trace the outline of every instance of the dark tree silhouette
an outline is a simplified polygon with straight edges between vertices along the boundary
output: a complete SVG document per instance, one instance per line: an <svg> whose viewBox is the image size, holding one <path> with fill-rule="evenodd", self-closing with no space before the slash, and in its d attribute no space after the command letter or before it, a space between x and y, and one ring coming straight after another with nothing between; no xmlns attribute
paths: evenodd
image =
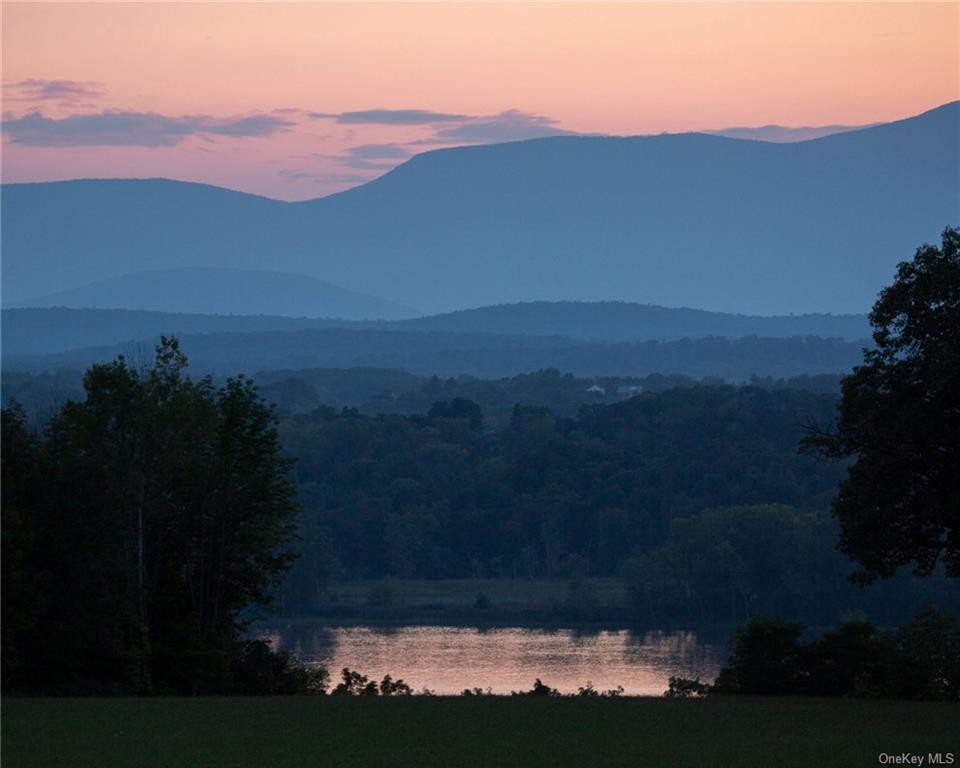
<svg viewBox="0 0 960 768"><path fill-rule="evenodd" d="M295 489L288 477L290 461L282 457L273 415L248 378L236 378L217 388L208 377L196 382L182 374L186 363L175 339L162 339L152 368L140 372L122 359L92 367L84 376L85 401L66 403L39 438L33 439L16 409L3 411L3 485L4 588L17 606L33 594L36 620L19 619L4 629L4 667L17 673L3 684L56 692L222 692L235 690L236 667L244 661L243 629L253 607L265 605L293 559L289 547L295 535Z"/></svg>
<svg viewBox="0 0 960 768"><path fill-rule="evenodd" d="M882 291L870 315L876 349L865 350L864 363L843 380L837 426L828 432L812 428L803 441L805 447L830 458L854 458L831 509L841 524L840 548L864 568L856 577L863 581L890 577L902 566L913 564L917 574L928 575L943 561L949 576L960 576L960 230L948 227L942 235L942 246L922 245L911 262L900 263L894 283Z"/></svg>

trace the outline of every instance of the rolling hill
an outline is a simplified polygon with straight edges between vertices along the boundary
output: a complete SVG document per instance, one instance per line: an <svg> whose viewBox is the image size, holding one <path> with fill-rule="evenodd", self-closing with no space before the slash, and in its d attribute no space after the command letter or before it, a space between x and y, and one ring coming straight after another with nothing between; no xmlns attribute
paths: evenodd
<svg viewBox="0 0 960 768"><path fill-rule="evenodd" d="M796 316L760 317L706 312L699 310L610 302L592 303L536 303L493 306L440 315L388 322L359 322L332 319L259 315L212 315L124 310L49 308L29 308L2 310L2 347L4 356L58 353L72 349L154 338L160 335L295 330L339 328L526 336L549 336L596 342L676 341L685 338L755 336L773 338L805 336L833 337L853 341L869 338L870 328L865 316L800 315Z"/></svg>
<svg viewBox="0 0 960 768"><path fill-rule="evenodd" d="M492 306L403 320L386 326L404 329L537 335L556 335L585 340L606 342L665 341L712 336L730 338L749 336L780 338L810 335L858 340L869 338L871 331L866 315L831 315L823 314L755 316L622 302L529 302Z"/></svg>
<svg viewBox="0 0 960 768"><path fill-rule="evenodd" d="M176 313L238 314L249 315L264 314L291 317L318 317L352 319L397 319L417 316L416 310L382 299L342 288L309 276L261 270L244 270L206 267L154 270L110 278L74 289L13 303L9 306L114 309L137 309Z"/></svg>
<svg viewBox="0 0 960 768"><path fill-rule="evenodd" d="M189 359L191 373L226 375L285 369L326 368L395 368L419 375L501 377L551 368L581 376L643 376L654 374L717 377L733 382L746 380L753 375L776 378L831 373L845 373L862 360L862 343L815 337L780 339L749 337L738 339L709 338L668 342L590 343L561 337L340 328L285 331L236 332L180 335L181 347ZM5 355L4 367L10 371L51 372L66 368L84 369L93 363L108 361L123 353L135 366L151 362L156 339L79 349L47 355Z"/></svg>
<svg viewBox="0 0 960 768"><path fill-rule="evenodd" d="M564 136L504 144L443 149L420 154L379 179L340 194L301 203L285 203L207 186L162 180L108 180L6 185L2 188L4 301L17 302L136 272L191 267L270 269L306 275L432 313L490 304L537 300L619 300L760 314L866 312L881 287L892 279L895 265L960 217L960 101L909 119L801 142L779 144L696 134L620 138Z"/></svg>

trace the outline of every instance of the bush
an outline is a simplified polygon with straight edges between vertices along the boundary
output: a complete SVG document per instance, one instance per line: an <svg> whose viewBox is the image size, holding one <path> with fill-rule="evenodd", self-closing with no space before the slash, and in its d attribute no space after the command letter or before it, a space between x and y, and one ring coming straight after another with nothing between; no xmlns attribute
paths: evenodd
<svg viewBox="0 0 960 768"><path fill-rule="evenodd" d="M722 669L714 685L715 692L757 695L784 695L798 692L803 678L803 649L797 644L804 629L801 624L778 619L763 620L755 619L735 632L727 665Z"/></svg>
<svg viewBox="0 0 960 768"><path fill-rule="evenodd" d="M379 687L380 694L384 696L408 696L412 694L412 688L401 679L394 681L390 675L386 675L382 680Z"/></svg>
<svg viewBox="0 0 960 768"><path fill-rule="evenodd" d="M803 626L781 620L755 620L737 631L732 642L729 660L718 676L712 691L717 693L881 697L941 700L960 700L960 621L933 608L925 608L908 624L895 631L884 631L863 620L848 621L814 642L800 643ZM683 695L687 682L671 677L671 688L667 695Z"/></svg>
<svg viewBox="0 0 960 768"><path fill-rule="evenodd" d="M378 695L379 691L376 682L370 681L368 677L350 669L345 667L342 671L341 676L341 682L333 689L333 695Z"/></svg>
<svg viewBox="0 0 960 768"><path fill-rule="evenodd" d="M242 643L233 664L233 676L236 693L252 695L322 695L326 693L329 682L329 674L325 667L306 667L292 663L287 653L273 651L267 642L260 640L252 640Z"/></svg>
<svg viewBox="0 0 960 768"><path fill-rule="evenodd" d="M411 687L401 679L394 680L389 674L384 676L379 684L358 672L345 668L341 672L341 681L333 691L333 695L380 696L408 696L413 694Z"/></svg>
<svg viewBox="0 0 960 768"><path fill-rule="evenodd" d="M897 664L895 639L891 633L881 632L868 622L860 620L843 623L838 629L826 634L810 647L805 691L813 695L838 696L878 697L895 695L894 672Z"/></svg>
<svg viewBox="0 0 960 768"><path fill-rule="evenodd" d="M702 682L699 677L693 679L689 679L676 676L669 677L669 687L664 696L672 698L683 698L702 697L708 695L712 690L710 685Z"/></svg>
<svg viewBox="0 0 960 768"><path fill-rule="evenodd" d="M538 678L534 682L533 688L529 691L522 692L512 691L510 695L517 696L559 696L560 692L556 689L544 683Z"/></svg>
<svg viewBox="0 0 960 768"><path fill-rule="evenodd" d="M902 695L917 699L960 700L960 621L955 617L946 615L932 608L925 608L907 625L900 630L898 648L902 661L899 666L897 683Z"/></svg>

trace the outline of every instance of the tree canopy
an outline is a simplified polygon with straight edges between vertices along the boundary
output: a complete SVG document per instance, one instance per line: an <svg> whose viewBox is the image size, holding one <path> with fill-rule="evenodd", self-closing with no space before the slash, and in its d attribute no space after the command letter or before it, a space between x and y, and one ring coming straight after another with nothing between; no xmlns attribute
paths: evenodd
<svg viewBox="0 0 960 768"><path fill-rule="evenodd" d="M85 401L66 403L41 435L31 435L17 410L3 411L4 567L8 566L8 533L12 533L14 581L5 581L4 606L31 601L37 618L30 626L20 621L4 639L4 662L14 672L6 687L69 692L209 692L230 690L235 665L243 653L241 633L250 606L264 605L290 563L296 506L288 460L281 457L273 416L248 378L231 379L219 389L208 379L193 381L182 373L186 363L175 339L162 339L152 369L138 370L123 359L93 367L84 375Z"/></svg>
<svg viewBox="0 0 960 768"><path fill-rule="evenodd" d="M960 576L960 229L946 228L940 248L930 244L919 247L912 261L900 263L894 283L882 291L870 315L876 348L865 350L863 363L843 380L836 429L825 431L813 429L804 441L807 447L833 458L855 458L831 508L841 524L840 548L862 566L861 580L892 576L898 568L912 564L918 574L930 574L943 561L949 576Z"/></svg>

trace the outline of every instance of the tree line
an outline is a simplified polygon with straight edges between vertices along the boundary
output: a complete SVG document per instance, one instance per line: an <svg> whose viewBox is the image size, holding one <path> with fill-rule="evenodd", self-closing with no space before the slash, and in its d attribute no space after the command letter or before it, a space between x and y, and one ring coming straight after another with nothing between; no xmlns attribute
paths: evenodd
<svg viewBox="0 0 960 768"><path fill-rule="evenodd" d="M574 418L564 418L545 408L516 406L503 429L486 432L481 408L470 400L437 401L425 414L368 416L354 409L323 408L282 421L280 431L285 450L297 459L295 471L306 523L321 532L349 577L391 576L408 578L497 577L559 577L574 573L602 576L618 575L625 559L636 551L650 551L665 543L672 520L718 506L777 502L808 510L825 509L844 468L796 453L803 417L829 417L836 405L835 397L791 390L771 391L758 387L698 386L635 397L617 404L584 407Z"/></svg>
<svg viewBox="0 0 960 768"><path fill-rule="evenodd" d="M842 398L780 387L703 385L642 394L620 403L585 405L571 418L537 406L514 406L506 426L488 431L481 406L466 397L435 401L425 413L371 415L326 407L278 421L249 378L191 380L177 340L161 339L152 368L136 368L123 359L92 366L83 377L84 399L66 402L41 430L32 429L16 405L2 411L3 684L6 689L54 692L293 692L322 688L323 681L243 633L279 590L295 604L315 605L330 574L402 577L628 575L638 611L710 618L717 609L733 617L853 607L826 586L841 581L843 562L824 545L838 533L839 549L859 564L858 583L892 582L910 568L926 585L951 582L937 598L956 599L960 492L960 230L947 229L941 247L922 246L882 294L870 316L876 346L842 383ZM932 631L902 632L892 644L861 628L865 642L954 658L956 623L929 620ZM796 627L775 636L798 680L813 676L798 648ZM834 522L818 513L830 505Z"/></svg>
<svg viewBox="0 0 960 768"><path fill-rule="evenodd" d="M238 377L217 388L208 377L195 382L183 374L186 361L175 340L162 340L152 369L138 370L122 359L93 367L84 375L85 400L67 402L42 433L31 432L17 407L2 411L3 447L3 678L5 689L85 693L197 693L240 690L257 677L249 668L264 665L263 650L244 639L243 629L272 598L272 592L294 558L297 506L289 459L282 457L273 415L249 379ZM286 674L283 663L275 674Z"/></svg>

